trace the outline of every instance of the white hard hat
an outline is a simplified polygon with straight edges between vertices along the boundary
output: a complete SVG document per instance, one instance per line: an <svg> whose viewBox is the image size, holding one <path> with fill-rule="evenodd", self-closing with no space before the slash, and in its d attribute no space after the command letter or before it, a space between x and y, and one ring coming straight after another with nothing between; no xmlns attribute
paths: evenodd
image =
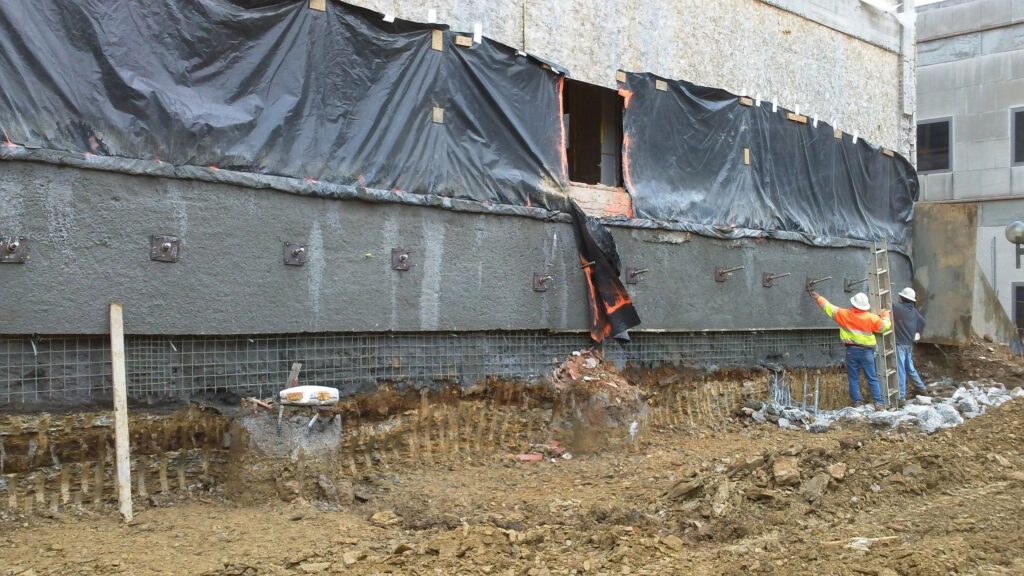
<svg viewBox="0 0 1024 576"><path fill-rule="evenodd" d="M899 292L899 296L916 303L916 293L911 287L907 287Z"/></svg>
<svg viewBox="0 0 1024 576"><path fill-rule="evenodd" d="M870 303L867 295L861 292L854 295L850 300L851 303L854 308L864 311L870 311Z"/></svg>

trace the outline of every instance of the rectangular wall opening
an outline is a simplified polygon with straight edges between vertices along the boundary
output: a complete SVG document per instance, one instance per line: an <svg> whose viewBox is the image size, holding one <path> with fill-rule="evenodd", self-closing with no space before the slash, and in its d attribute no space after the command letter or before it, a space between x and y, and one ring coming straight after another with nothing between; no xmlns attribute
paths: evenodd
<svg viewBox="0 0 1024 576"><path fill-rule="evenodd" d="M1024 164L1024 107L1011 109L1011 160L1013 165L1020 165Z"/></svg>
<svg viewBox="0 0 1024 576"><path fill-rule="evenodd" d="M1018 333L1020 337L1024 338L1024 284L1014 284L1014 318Z"/></svg>
<svg viewBox="0 0 1024 576"><path fill-rule="evenodd" d="M923 121L917 125L917 149L918 169L920 173L946 171L951 170L951 161L952 123L949 118Z"/></svg>
<svg viewBox="0 0 1024 576"><path fill-rule="evenodd" d="M598 184L615 187L622 186L622 119L624 100L615 90L572 80L566 78L563 93L563 120L566 137L566 150L568 165L568 174L570 181L585 184Z"/></svg>

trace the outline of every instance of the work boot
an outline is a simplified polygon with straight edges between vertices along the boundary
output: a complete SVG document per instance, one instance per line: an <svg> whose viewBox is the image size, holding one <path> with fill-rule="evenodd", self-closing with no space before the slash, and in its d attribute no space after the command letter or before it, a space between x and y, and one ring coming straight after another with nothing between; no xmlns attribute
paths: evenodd
<svg viewBox="0 0 1024 576"><path fill-rule="evenodd" d="M926 388L924 386L916 385L914 387L914 393L919 396L928 396L928 392Z"/></svg>
<svg viewBox="0 0 1024 576"><path fill-rule="evenodd" d="M865 404L861 401L856 401L852 403L852 407L855 408L859 408L863 406Z"/></svg>
<svg viewBox="0 0 1024 576"><path fill-rule="evenodd" d="M873 403L874 409L877 411L882 411L886 410L886 408L883 402L877 402L877 401Z"/></svg>

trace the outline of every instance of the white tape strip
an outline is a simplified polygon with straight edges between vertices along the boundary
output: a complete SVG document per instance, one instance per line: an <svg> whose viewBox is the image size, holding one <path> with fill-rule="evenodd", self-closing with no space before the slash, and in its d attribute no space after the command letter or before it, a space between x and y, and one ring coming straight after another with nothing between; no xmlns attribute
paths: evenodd
<svg viewBox="0 0 1024 576"><path fill-rule="evenodd" d="M430 8L432 9L428 9L427 16L427 22L432 24L437 22L437 14L436 9Z"/></svg>
<svg viewBox="0 0 1024 576"><path fill-rule="evenodd" d="M395 18L395 14L389 14L385 13L382 19L386 22L394 22Z"/></svg>
<svg viewBox="0 0 1024 576"><path fill-rule="evenodd" d="M474 43L481 43L482 39L482 24L478 22L474 24L474 28L473 39Z"/></svg>

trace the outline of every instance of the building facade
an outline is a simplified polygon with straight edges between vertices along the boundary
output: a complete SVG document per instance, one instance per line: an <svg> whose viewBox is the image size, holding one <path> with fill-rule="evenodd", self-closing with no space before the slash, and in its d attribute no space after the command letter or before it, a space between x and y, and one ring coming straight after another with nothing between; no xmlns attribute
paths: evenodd
<svg viewBox="0 0 1024 576"><path fill-rule="evenodd" d="M27 262L0 264L0 289L13 303L0 318L0 403L73 401L109 390L106 309L110 301L124 301L131 391L137 397L185 396L226 391L259 393L283 383L292 361L302 361L305 383L331 384L353 393L384 382L415 386L425 383L471 383L489 376L532 377L547 372L559 358L590 343L586 280L567 217L537 213L529 206L503 213L438 197L435 203L385 202L386 189L371 201L360 184L344 195L309 194L315 181L231 174L216 166L169 167L157 160L114 170L98 150L52 155L10 137L0 152L0 234L27 239ZM794 127L829 124L828 137L879 157L914 154L913 30L887 13L857 2L777 0L537 3L521 2L360 2L376 19L447 23L465 35L447 37L455 48L483 36L568 70L561 105L570 196L597 217L633 214L623 172L621 71L648 73L748 95L745 105L792 115ZM851 296L846 285L864 278L869 256L864 241L823 245L769 236L708 235L636 219L606 219L624 268L637 274L624 279L643 322L628 345L606 344L606 353L625 364L833 366L841 356L831 324L805 294L805 280L831 278L817 289L839 303ZM281 247L291 241L308 249L302 267L282 262ZM896 284L910 282L910 261L894 251L891 264ZM167 262L159 252L164 236L180 241L176 262ZM90 139L120 145L109 132ZM3 123L20 128L22 118L14 114ZM391 258L402 252L408 258L397 267ZM347 8L328 0L327 11Z"/></svg>
<svg viewBox="0 0 1024 576"><path fill-rule="evenodd" d="M948 0L920 8L917 30L918 98L918 167L921 185L921 201L930 204L963 204L958 210L973 214L962 230L972 236L974 255L972 329L975 334L1006 342L1013 334L1013 328L1024 334L1024 266L1017 247L1006 240L1005 227L1013 221L1024 219L1024 2L1013 0Z"/></svg>

